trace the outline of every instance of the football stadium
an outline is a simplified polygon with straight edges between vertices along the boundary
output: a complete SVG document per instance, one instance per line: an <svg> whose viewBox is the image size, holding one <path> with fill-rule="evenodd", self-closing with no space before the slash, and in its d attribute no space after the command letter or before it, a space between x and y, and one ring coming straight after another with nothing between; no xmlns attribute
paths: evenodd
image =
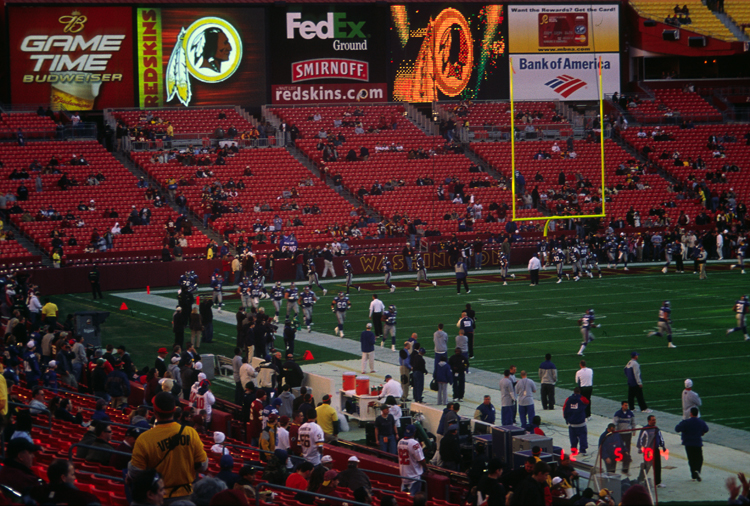
<svg viewBox="0 0 750 506"><path fill-rule="evenodd" d="M244 2L4 0L0 58L0 253L2 352L0 501L7 504L163 504L394 505L743 504L750 501L750 485L745 476L750 448L747 315L750 310L746 272L750 190L750 4L742 0L658 0L466 2Z"/></svg>

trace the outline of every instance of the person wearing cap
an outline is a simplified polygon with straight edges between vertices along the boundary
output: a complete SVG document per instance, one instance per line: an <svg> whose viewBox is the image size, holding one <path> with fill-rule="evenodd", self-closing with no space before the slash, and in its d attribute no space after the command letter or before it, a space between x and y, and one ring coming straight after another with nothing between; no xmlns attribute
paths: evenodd
<svg viewBox="0 0 750 506"><path fill-rule="evenodd" d="M247 436L252 446L258 446L261 433L263 429L263 414L265 398L267 394L263 389L258 389L256 392L256 396L249 407L248 414L249 424Z"/></svg>
<svg viewBox="0 0 750 506"><path fill-rule="evenodd" d="M608 473L615 473L618 459L618 457L623 457L624 452L623 447L623 443L619 433L615 432L617 426L613 423L609 423L604 431L600 436L598 445L599 447L599 455L604 462Z"/></svg>
<svg viewBox="0 0 750 506"><path fill-rule="evenodd" d="M325 437L323 429L317 423L317 411L314 409L309 409L307 416L308 421L299 428L299 443L302 449L302 456L308 462L316 466L320 464Z"/></svg>
<svg viewBox="0 0 750 506"><path fill-rule="evenodd" d="M393 454L396 454L396 446L397 434L398 434L394 417L389 412L389 406L386 404L381 404L381 414L375 419L374 424L375 437L381 451Z"/></svg>
<svg viewBox="0 0 750 506"><path fill-rule="evenodd" d="M23 356L23 365L25 373L26 383L26 387L30 389L37 385L41 374L39 364L36 353L36 344L34 340L30 340L26 345L26 350Z"/></svg>
<svg viewBox="0 0 750 506"><path fill-rule="evenodd" d="M165 360L168 353L166 347L158 348L157 357L155 360L154 368L158 371L158 377L163 378L167 370L167 366Z"/></svg>
<svg viewBox="0 0 750 506"><path fill-rule="evenodd" d="M173 381L174 381L175 385L182 389L182 378L180 372L179 366L180 356L172 356L169 361L167 368L167 372L170 376Z"/></svg>
<svg viewBox="0 0 750 506"><path fill-rule="evenodd" d="M339 486L353 491L362 487L371 491L372 489L371 481L365 472L358 468L358 465L360 461L355 455L348 458L347 468L339 474Z"/></svg>
<svg viewBox="0 0 750 506"><path fill-rule="evenodd" d="M2 469L0 469L0 483L22 493L26 493L33 487L43 483L32 470L35 458L35 453L42 448L23 438L12 439L8 442Z"/></svg>
<svg viewBox="0 0 750 506"><path fill-rule="evenodd" d="M229 449L227 449L223 443L227 439L224 433L219 431L215 431L213 435L213 439L215 444L210 449L211 453L220 455L229 453Z"/></svg>
<svg viewBox="0 0 750 506"><path fill-rule="evenodd" d="M380 401L390 396L400 399L403 395L403 391L400 382L395 380L390 374L385 376L385 382L382 390L377 399Z"/></svg>
<svg viewBox="0 0 750 506"><path fill-rule="evenodd" d="M686 379L684 383L685 388L682 393L682 400L683 420L688 420L691 416L691 409L694 407L698 409L702 406L702 402L699 395L693 389L693 383L691 379Z"/></svg>
<svg viewBox="0 0 750 506"><path fill-rule="evenodd" d="M105 465L109 464L112 454L107 450L113 450L115 449L109 442L112 436L112 429L109 423L100 422L96 424L94 431L95 439L90 445L99 449L90 448L86 454L85 460L88 462L97 463Z"/></svg>
<svg viewBox="0 0 750 506"><path fill-rule="evenodd" d="M161 392L154 397L154 410L157 420L156 425L139 436L134 445L132 458L128 465L128 474L132 479L147 469L156 469L163 477L168 498L184 497L192 493L192 485L198 472L205 472L208 466L208 459L198 433L191 426L182 426L174 421L175 401L171 393Z"/></svg>
<svg viewBox="0 0 750 506"><path fill-rule="evenodd" d="M699 411L697 407L691 407L690 412L690 418L681 421L675 428L676 432L681 433L682 443L685 447L692 479L700 482L702 479L700 473L703 465L702 438L709 430L707 425L699 416Z"/></svg>
<svg viewBox="0 0 750 506"><path fill-rule="evenodd" d="M366 330L361 333L360 338L362 357L361 366L362 374L366 374L366 367L369 361L369 367L370 373L375 373L374 362L374 356L376 337L375 333L372 331L373 325L372 323L366 323Z"/></svg>
<svg viewBox="0 0 750 506"><path fill-rule="evenodd" d="M278 416L276 413L272 413L267 418L265 426L262 431L259 439L260 447L261 449L271 453L275 451L277 445L278 437L277 430ZM265 460L266 455L261 455L261 460Z"/></svg>
<svg viewBox="0 0 750 506"><path fill-rule="evenodd" d="M210 382L206 379L202 379L198 385L195 397L192 403L197 411L204 410L206 411L206 423L209 425L212 417L212 406L216 403L216 399L210 388Z"/></svg>
<svg viewBox="0 0 750 506"><path fill-rule="evenodd" d="M563 405L563 415L565 420L568 425L571 450L577 449L581 455L585 455L588 447L586 418L586 404L588 404L588 399L582 396L580 387L575 387L573 394L566 399Z"/></svg>
<svg viewBox="0 0 750 506"><path fill-rule="evenodd" d="M339 485L339 472L333 469L332 469L325 472L323 480L323 484L318 488L317 493L334 497L342 497L336 489Z"/></svg>
<svg viewBox="0 0 750 506"><path fill-rule="evenodd" d="M416 346L416 342L415 348L410 357L411 368L412 372L413 389L414 401L419 403L423 402L424 384L424 378L427 373L426 368L426 362L424 358L426 351L423 347Z"/></svg>
<svg viewBox="0 0 750 506"><path fill-rule="evenodd" d="M636 350L631 353L631 359L626 365L624 371L628 385L628 402L630 406L634 406L634 399L637 399L639 407L643 413L650 413L653 411L647 407L643 394L643 385L641 375L640 365L638 361L639 354Z"/></svg>
<svg viewBox="0 0 750 506"><path fill-rule="evenodd" d="M237 481L240 479L240 475L233 472L234 460L232 456L228 453L223 455L219 460L219 465L220 471L216 476L216 478L224 482L228 489L232 489ZM225 502L220 504L226 504Z"/></svg>
<svg viewBox="0 0 750 506"><path fill-rule="evenodd" d="M326 442L337 439L336 437L340 430L340 422L336 410L331 405L332 397L327 394L322 397L322 403L316 408L317 416L317 422L324 433Z"/></svg>
<svg viewBox="0 0 750 506"><path fill-rule="evenodd" d="M119 452L132 454L134 444L141 433L142 429L131 427L126 431L122 441L115 449ZM126 469L131 457L129 456L117 454L111 454L109 461L109 466L119 470L123 470Z"/></svg>
<svg viewBox="0 0 750 506"><path fill-rule="evenodd" d="M127 404L130 393L130 380L124 371L122 362L118 359L113 364L113 371L107 376L106 385L106 393L112 398L112 405L115 409Z"/></svg>
<svg viewBox="0 0 750 506"><path fill-rule="evenodd" d="M76 484L75 468L72 462L64 459L56 459L47 467L47 476L50 484L36 486L31 490L30 497L39 504L72 504L80 505L99 504L100 500L94 495L88 492L84 492L77 489Z"/></svg>
<svg viewBox="0 0 750 506"><path fill-rule="evenodd" d="M445 433L440 442L440 457L442 461L442 467L454 471L461 471L460 467L462 462L461 447L458 432L459 426L455 423L451 423L446 429Z"/></svg>
<svg viewBox="0 0 750 506"><path fill-rule="evenodd" d="M397 446L399 458L399 473L402 479L402 483L401 490L414 495L422 490L422 481L415 481L421 479L422 475L426 470L425 459L420 442L414 438L416 431L416 425L410 424L405 428L403 438L399 441Z"/></svg>

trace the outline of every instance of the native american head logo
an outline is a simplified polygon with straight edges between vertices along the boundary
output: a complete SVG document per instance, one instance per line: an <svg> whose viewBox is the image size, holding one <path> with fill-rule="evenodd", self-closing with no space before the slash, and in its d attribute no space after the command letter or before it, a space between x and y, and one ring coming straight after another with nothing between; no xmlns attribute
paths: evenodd
<svg viewBox="0 0 750 506"><path fill-rule="evenodd" d="M226 20L216 17L204 17L193 22L187 29L181 28L167 66L166 75L167 103L175 97L185 106L189 105L192 95L190 76L204 83L217 83L226 80L236 72L242 59L242 42L238 31Z"/></svg>

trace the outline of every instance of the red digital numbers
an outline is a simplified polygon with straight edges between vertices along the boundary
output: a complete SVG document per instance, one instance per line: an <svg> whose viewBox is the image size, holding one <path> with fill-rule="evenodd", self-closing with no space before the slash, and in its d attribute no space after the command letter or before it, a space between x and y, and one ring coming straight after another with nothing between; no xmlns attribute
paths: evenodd
<svg viewBox="0 0 750 506"><path fill-rule="evenodd" d="M624 457L620 448L615 448L615 452L614 450L615 456L615 461L618 462L622 462Z"/></svg>
<svg viewBox="0 0 750 506"><path fill-rule="evenodd" d="M651 462L654 458L654 453L653 449L649 448L643 448L644 460L647 462ZM663 450L659 450L660 456L667 460L669 459L669 450L664 448Z"/></svg>
<svg viewBox="0 0 750 506"><path fill-rule="evenodd" d="M575 457L579 452L577 448L573 448L571 449L570 458L571 462L572 462L576 461ZM562 460L564 459L565 455L564 449L561 449L560 458Z"/></svg>

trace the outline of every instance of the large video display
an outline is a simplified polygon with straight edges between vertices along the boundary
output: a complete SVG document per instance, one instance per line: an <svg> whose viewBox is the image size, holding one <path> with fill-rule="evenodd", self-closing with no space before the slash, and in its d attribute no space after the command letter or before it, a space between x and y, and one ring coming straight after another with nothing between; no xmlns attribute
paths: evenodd
<svg viewBox="0 0 750 506"><path fill-rule="evenodd" d="M223 105L228 104L259 105L266 102L265 57L265 10L261 8L229 8L225 9L187 8L174 9L138 8L136 14L138 85L138 104L142 107Z"/></svg>
<svg viewBox="0 0 750 506"><path fill-rule="evenodd" d="M316 6L305 4L272 8L270 48L274 55L271 61L271 101L275 104L301 104L354 102L359 100L370 102L386 101L388 97L385 73L386 52L385 9L372 6Z"/></svg>
<svg viewBox="0 0 750 506"><path fill-rule="evenodd" d="M398 101L425 102L441 99L489 99L508 98L508 76L505 8L501 4L411 4L391 6L391 56L390 71L393 99Z"/></svg>
<svg viewBox="0 0 750 506"><path fill-rule="evenodd" d="M602 53L619 51L619 6L612 4L562 4L536 5L523 4L508 6L509 49L511 53L597 52Z"/></svg>
<svg viewBox="0 0 750 506"><path fill-rule="evenodd" d="M9 43L11 70L10 75L12 102L25 104L48 103L54 109L85 110L132 106L133 100L132 20L130 8L117 7L100 8L96 7L23 7L9 6Z"/></svg>

